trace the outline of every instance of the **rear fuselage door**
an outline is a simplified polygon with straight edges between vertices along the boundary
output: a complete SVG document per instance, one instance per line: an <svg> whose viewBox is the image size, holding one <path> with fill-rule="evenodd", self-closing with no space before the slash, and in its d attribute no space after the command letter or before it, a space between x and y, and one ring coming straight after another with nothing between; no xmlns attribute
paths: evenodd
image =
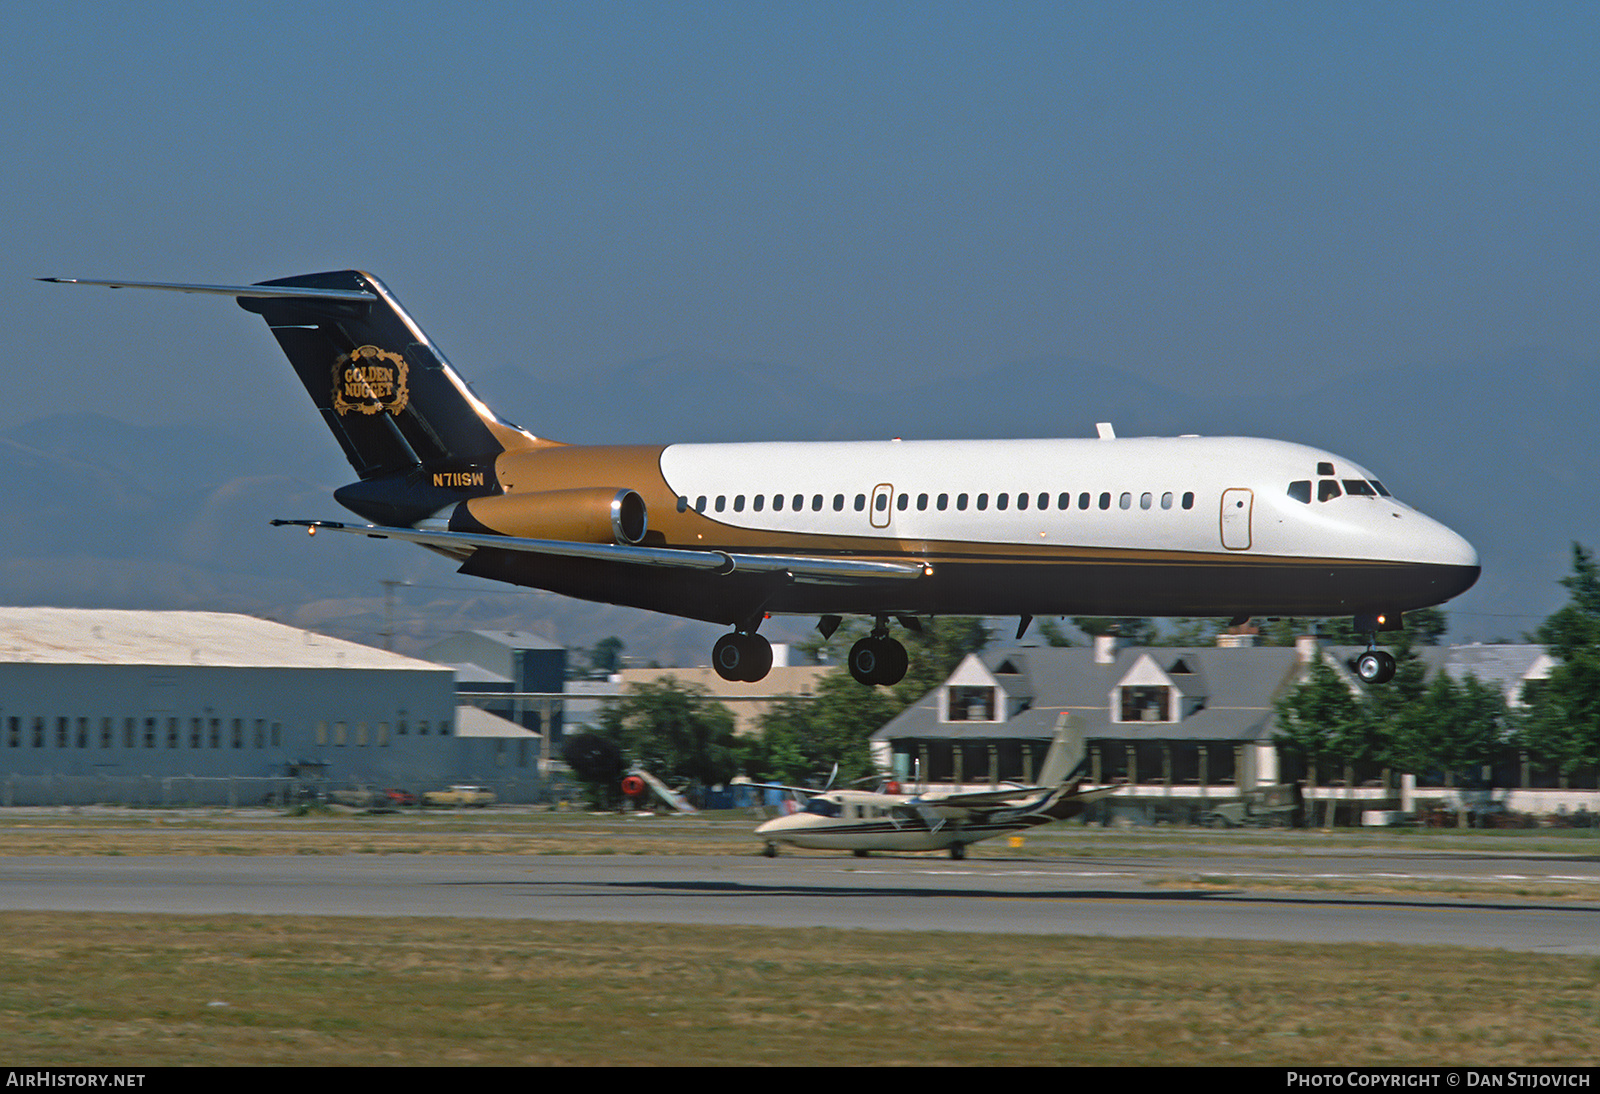
<svg viewBox="0 0 1600 1094"><path fill-rule="evenodd" d="M1253 491L1247 488L1231 488L1225 490L1222 496L1220 521L1222 546L1230 550L1247 550L1252 546L1251 529L1251 517L1253 505Z"/></svg>
<svg viewBox="0 0 1600 1094"><path fill-rule="evenodd" d="M871 525L876 528L886 528L890 520L892 504L893 488L891 484L879 484L874 488L869 511Z"/></svg>

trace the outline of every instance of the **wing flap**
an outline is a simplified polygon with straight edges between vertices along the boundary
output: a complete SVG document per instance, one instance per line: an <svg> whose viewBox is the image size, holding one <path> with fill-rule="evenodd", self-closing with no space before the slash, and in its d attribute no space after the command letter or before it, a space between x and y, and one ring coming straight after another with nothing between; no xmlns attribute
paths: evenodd
<svg viewBox="0 0 1600 1094"><path fill-rule="evenodd" d="M486 549L604 561L631 565L691 569L722 573L786 573L796 581L826 584L884 580L910 580L924 575L922 564L866 560L822 558L808 556L751 554L734 552L533 539L497 535L306 520L273 520L271 525L305 527L313 534L321 530L411 542L455 553L467 550Z"/></svg>

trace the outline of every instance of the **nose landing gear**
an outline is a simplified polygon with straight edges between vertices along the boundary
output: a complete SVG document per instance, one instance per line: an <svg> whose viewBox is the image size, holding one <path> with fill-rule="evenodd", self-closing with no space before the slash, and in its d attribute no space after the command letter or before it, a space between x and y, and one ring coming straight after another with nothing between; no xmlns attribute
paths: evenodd
<svg viewBox="0 0 1600 1094"><path fill-rule="evenodd" d="M1356 671L1363 681L1370 684L1388 683L1395 676L1397 667L1396 659L1386 651L1374 649L1378 630L1383 629L1400 629L1400 615L1373 615L1359 615L1354 618L1355 629L1366 636L1368 648L1356 661Z"/></svg>
<svg viewBox="0 0 1600 1094"><path fill-rule="evenodd" d="M1397 664L1394 657L1385 651L1369 649L1357 659L1356 670L1361 679L1368 683L1386 683L1393 679L1396 672Z"/></svg>

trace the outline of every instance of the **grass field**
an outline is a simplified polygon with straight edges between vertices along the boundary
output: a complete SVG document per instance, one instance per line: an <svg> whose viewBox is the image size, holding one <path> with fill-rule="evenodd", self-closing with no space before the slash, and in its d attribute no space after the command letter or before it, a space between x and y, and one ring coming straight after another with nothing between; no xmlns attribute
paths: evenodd
<svg viewBox="0 0 1600 1094"><path fill-rule="evenodd" d="M623 1064L653 1066L721 1064L1023 1065L1028 1064L1510 1065L1591 1063L1600 1056L1600 961L1456 949L1083 939L886 932L557 924L461 920L342 919L336 922L245 917L62 915L0 914L7 958L0 969L0 1056L10 1067L67 1064L123 1067L226 1064Z"/></svg>
<svg viewBox="0 0 1600 1094"><path fill-rule="evenodd" d="M0 1061L9 1066L225 1064L965 1064L1576 1065L1600 1060L1600 960L1454 948L1030 937L935 933L565 924L447 919L317 919L0 913ZM0 855L273 854L756 854L748 817L628 818L504 811L421 816L284 816L262 812L17 810L0 813ZM1206 856L1248 850L1264 859L1316 849L1366 848L1593 857L1600 843L1587 833L1110 831L1056 826L1014 850L1001 841L972 848L984 858L1170 855L1195 862L1194 886L1230 883L1205 871ZM1594 901L1594 885L1580 885L1554 895Z"/></svg>

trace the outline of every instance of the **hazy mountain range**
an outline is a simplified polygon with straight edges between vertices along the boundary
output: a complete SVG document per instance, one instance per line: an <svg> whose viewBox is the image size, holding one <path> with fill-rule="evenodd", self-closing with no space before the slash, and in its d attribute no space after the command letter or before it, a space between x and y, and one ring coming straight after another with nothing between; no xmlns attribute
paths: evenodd
<svg viewBox="0 0 1600 1094"><path fill-rule="evenodd" d="M1529 355L1520 360L1419 366L1335 379L1316 389L1186 393L1087 362L1064 359L1025 361L956 383L907 383L894 376L860 376L859 390L844 390L790 368L672 355L625 365L582 385L553 383L510 366L478 373L474 387L505 416L539 434L576 442L969 437L1092 436L1098 421L1111 421L1121 436L1187 433L1272 436L1321 446L1370 467L1399 496L1457 529L1479 548L1485 572L1477 588L1449 606L1453 640L1517 639L1562 601L1571 541L1600 542L1600 516L1590 498L1600 469L1596 414L1587 384L1596 366ZM385 628L385 580L412 582L395 593L395 648L411 652L458 628L499 627L536 630L578 647L618 634L634 659L703 664L719 628L458 578L444 559L402 546L268 528L270 517L345 516L328 494L353 476L305 400L299 407L256 407L249 417L141 427L99 416L62 414L0 430L5 485L0 514L0 601L17 604L242 611L376 644ZM777 640L799 636L814 620L774 620L770 632Z"/></svg>

